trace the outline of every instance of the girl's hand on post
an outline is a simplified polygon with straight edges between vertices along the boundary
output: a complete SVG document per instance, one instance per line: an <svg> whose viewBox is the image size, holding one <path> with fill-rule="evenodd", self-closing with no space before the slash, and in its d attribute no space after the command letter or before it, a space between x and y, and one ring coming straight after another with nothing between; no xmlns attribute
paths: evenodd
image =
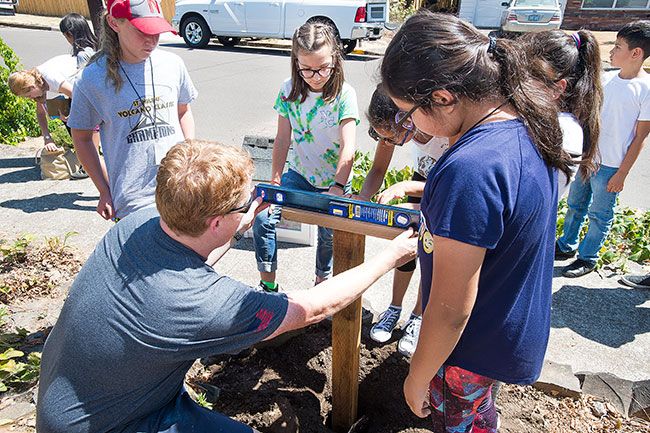
<svg viewBox="0 0 650 433"><path fill-rule="evenodd" d="M394 265L395 267L403 265L415 259L417 255L417 249L418 239L413 228L409 228L391 241L391 248L396 256Z"/></svg>
<svg viewBox="0 0 650 433"><path fill-rule="evenodd" d="M431 411L429 397L429 383L415 380L409 373L404 383L403 390L406 401L412 412L417 416L421 418L425 418L431 414Z"/></svg>
<svg viewBox="0 0 650 433"><path fill-rule="evenodd" d="M342 197L344 196L344 192L342 188L340 186L336 185L332 185L328 190L326 193L326 194Z"/></svg>

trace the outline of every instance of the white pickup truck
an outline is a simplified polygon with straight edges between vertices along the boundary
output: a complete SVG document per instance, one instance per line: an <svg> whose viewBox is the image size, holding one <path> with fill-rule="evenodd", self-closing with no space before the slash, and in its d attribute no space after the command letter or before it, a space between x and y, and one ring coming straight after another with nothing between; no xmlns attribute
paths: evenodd
<svg viewBox="0 0 650 433"><path fill-rule="evenodd" d="M267 38L291 39L296 28L310 20L316 20L328 22L335 27L342 41L344 50L348 53L353 51L359 39L379 39L388 20L388 0L296 0L177 0L175 15L172 20L173 25L190 48L204 48L215 35L221 44L231 46L238 44L242 38L262 39Z"/></svg>

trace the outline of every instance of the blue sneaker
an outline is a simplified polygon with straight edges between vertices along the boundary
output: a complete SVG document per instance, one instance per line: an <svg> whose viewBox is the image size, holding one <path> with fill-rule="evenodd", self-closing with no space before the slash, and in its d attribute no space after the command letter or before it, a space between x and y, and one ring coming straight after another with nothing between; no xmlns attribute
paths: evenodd
<svg viewBox="0 0 650 433"><path fill-rule="evenodd" d="M391 339L393 330L394 330L400 317L401 312L401 308L391 305L387 310L380 314L378 322L370 329L370 336L372 340L380 343L384 343Z"/></svg>

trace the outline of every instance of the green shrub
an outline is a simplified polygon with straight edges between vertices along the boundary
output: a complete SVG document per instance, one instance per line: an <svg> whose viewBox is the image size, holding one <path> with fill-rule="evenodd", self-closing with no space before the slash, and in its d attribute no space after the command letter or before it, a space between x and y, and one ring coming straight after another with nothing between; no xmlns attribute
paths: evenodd
<svg viewBox="0 0 650 433"><path fill-rule="evenodd" d="M18 58L12 49L0 38L0 52L3 62L0 66L0 106L2 109L0 112L0 143L5 144L15 145L22 141L28 136L38 137L41 133L36 116L36 107L34 102L26 98L17 98L10 90L7 83L8 77L11 73L22 69Z"/></svg>
<svg viewBox="0 0 650 433"><path fill-rule="evenodd" d="M362 188L373 161L369 154L356 151L353 167L353 176L351 184L352 192L354 194L359 194ZM406 166L399 170L394 168L388 170L384 177L383 183L378 192L381 192L387 188L399 182L411 180L413 173L413 168ZM406 198L402 198L404 199L391 201L390 204L396 204L406 202Z"/></svg>
<svg viewBox="0 0 650 433"><path fill-rule="evenodd" d="M50 119L48 122L48 128L53 141L58 146L69 149L73 149L72 139L66 127L60 119Z"/></svg>
<svg viewBox="0 0 650 433"><path fill-rule="evenodd" d="M0 304L0 347L2 351L0 354L0 393L5 392L11 387L20 387L34 383L37 379L39 374L41 354L37 352L30 353L27 355L21 351L15 349L11 346L23 343L28 333L25 329L19 329L15 332L10 333L6 332L6 325L7 317L9 313L5 305Z"/></svg>
<svg viewBox="0 0 650 433"><path fill-rule="evenodd" d="M389 17L391 22L403 22L412 15L417 12L418 8L418 2L413 0L391 0L389 7Z"/></svg>
<svg viewBox="0 0 650 433"><path fill-rule="evenodd" d="M626 207L617 206L614 218L610 232L601 249L597 266L600 268L607 265L616 270L624 272L627 260L631 260L640 264L650 264L650 211L643 211ZM559 202L556 230L557 237L561 236L567 209L566 199ZM589 225L584 224L579 237L583 239Z"/></svg>

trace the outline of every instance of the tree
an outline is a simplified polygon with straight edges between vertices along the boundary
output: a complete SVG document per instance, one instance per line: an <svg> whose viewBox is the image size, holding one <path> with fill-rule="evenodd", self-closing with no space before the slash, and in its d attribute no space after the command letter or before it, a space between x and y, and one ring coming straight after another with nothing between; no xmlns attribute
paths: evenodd
<svg viewBox="0 0 650 433"><path fill-rule="evenodd" d="M88 8L90 13L90 17L92 22L95 35L99 37L99 34L101 26L101 15L104 9L103 0L87 0Z"/></svg>

